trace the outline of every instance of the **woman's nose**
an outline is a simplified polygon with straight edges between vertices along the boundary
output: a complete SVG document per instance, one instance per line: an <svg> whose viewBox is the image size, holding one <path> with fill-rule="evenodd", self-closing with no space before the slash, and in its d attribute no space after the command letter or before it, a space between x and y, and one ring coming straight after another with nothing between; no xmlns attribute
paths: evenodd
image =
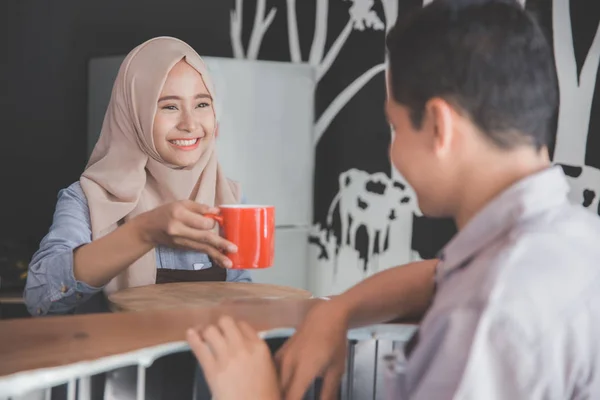
<svg viewBox="0 0 600 400"><path fill-rule="evenodd" d="M192 132L196 130L198 126L198 124L194 117L192 113L188 112L184 112L179 123L177 127L180 130L188 132Z"/></svg>

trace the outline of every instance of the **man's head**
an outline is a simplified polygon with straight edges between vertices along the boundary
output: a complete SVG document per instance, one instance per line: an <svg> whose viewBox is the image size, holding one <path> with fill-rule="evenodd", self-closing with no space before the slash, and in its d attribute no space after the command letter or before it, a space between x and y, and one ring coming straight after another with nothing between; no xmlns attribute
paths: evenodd
<svg viewBox="0 0 600 400"><path fill-rule="evenodd" d="M476 168L485 168L487 163L496 163L524 157L545 157L546 147L554 129L554 119L558 104L558 87L551 49L539 27L515 0L436 0L393 28L387 38L389 65L387 73L388 100L386 106L389 121L395 131L390 153L393 163L416 191L422 211L430 216L452 216L452 203L457 197L457 191L465 190L462 181L466 173Z"/></svg>

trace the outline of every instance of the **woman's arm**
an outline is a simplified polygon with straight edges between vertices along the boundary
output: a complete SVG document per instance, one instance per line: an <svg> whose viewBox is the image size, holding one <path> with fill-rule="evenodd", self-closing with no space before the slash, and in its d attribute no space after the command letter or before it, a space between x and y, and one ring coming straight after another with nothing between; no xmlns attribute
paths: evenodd
<svg viewBox="0 0 600 400"><path fill-rule="evenodd" d="M139 219L134 218L107 235L74 250L73 255L73 273L76 279L83 281L92 286L104 286L112 279L149 251L153 250L154 246L150 241L144 240Z"/></svg>
<svg viewBox="0 0 600 400"><path fill-rule="evenodd" d="M33 257L30 263L24 295L25 304L32 315L63 314L71 311L101 289L101 287L95 287L75 279L73 272L73 249L91 242L91 232L88 206L82 191L77 182L66 189L60 191L51 228L41 242L40 247Z"/></svg>

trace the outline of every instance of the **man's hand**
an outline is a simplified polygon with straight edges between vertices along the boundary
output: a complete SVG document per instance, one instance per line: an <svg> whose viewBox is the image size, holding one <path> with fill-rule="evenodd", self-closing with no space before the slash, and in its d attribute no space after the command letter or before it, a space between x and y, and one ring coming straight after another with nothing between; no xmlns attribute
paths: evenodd
<svg viewBox="0 0 600 400"><path fill-rule="evenodd" d="M206 379L214 398L218 400L233 400L246 399L269 400L279 400L281 396L274 365L270 352L266 344L258 335L256 331L245 322L236 323L229 317L222 317L216 326L210 326L200 333L192 328L187 333L187 339L191 348L201 365Z"/></svg>
<svg viewBox="0 0 600 400"><path fill-rule="evenodd" d="M321 394L321 399L325 400L337 398L341 378L344 373L347 348L348 315L342 307L332 300L315 306L309 313L297 331L277 353L276 360L279 367L281 387L286 400L301 400L315 378L321 375L324 379Z"/></svg>

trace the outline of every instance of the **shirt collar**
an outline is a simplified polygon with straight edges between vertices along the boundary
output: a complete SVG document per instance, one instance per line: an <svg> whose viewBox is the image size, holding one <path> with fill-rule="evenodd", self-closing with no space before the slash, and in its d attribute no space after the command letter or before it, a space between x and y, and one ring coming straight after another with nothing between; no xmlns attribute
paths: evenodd
<svg viewBox="0 0 600 400"><path fill-rule="evenodd" d="M462 230L458 232L455 236L438 255L441 261L438 265L437 278L442 278L454 270L462 267L469 263L478 253L500 236L506 233L519 222L529 218L534 215L548 210L564 203L567 199L569 187L561 167L551 167L520 180L497 196L472 218Z"/></svg>

